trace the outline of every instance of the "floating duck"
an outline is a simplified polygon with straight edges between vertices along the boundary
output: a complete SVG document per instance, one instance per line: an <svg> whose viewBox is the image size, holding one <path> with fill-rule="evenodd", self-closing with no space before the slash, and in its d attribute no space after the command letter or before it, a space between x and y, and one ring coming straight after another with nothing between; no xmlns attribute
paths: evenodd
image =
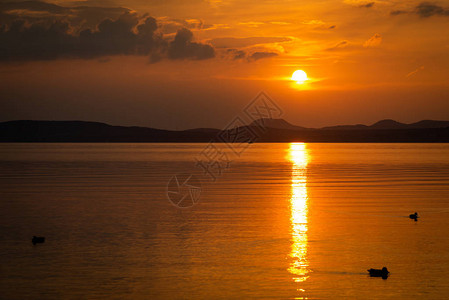
<svg viewBox="0 0 449 300"><path fill-rule="evenodd" d="M409 218L415 220L416 222L419 217L417 212L413 213L415 214L411 214L410 213Z"/></svg>
<svg viewBox="0 0 449 300"><path fill-rule="evenodd" d="M33 245L34 245L38 243L44 243L45 241L45 237L41 237L33 236L32 241Z"/></svg>
<svg viewBox="0 0 449 300"><path fill-rule="evenodd" d="M387 279L389 274L390 273L386 267L381 268L383 269L374 269L372 268L368 270L369 273L371 277L382 277L383 279Z"/></svg>

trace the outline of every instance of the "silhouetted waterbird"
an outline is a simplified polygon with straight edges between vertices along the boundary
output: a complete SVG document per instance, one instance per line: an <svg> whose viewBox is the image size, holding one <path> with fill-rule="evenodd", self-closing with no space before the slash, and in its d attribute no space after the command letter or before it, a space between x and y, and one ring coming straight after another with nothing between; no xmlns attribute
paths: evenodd
<svg viewBox="0 0 449 300"><path fill-rule="evenodd" d="M387 279L389 274L390 273L386 267L381 268L383 269L372 269L374 268L368 269L368 271L371 277L382 277L383 279Z"/></svg>
<svg viewBox="0 0 449 300"><path fill-rule="evenodd" d="M45 237L41 237L33 236L32 241L33 245L36 245L38 243L44 243L45 241Z"/></svg>
<svg viewBox="0 0 449 300"><path fill-rule="evenodd" d="M409 218L415 220L416 222L419 217L417 212L413 213L415 214L411 214L410 213Z"/></svg>

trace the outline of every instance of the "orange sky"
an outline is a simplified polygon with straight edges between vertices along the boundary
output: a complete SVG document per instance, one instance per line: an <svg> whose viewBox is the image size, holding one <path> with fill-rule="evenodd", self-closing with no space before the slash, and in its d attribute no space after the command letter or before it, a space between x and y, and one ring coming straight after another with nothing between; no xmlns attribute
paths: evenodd
<svg viewBox="0 0 449 300"><path fill-rule="evenodd" d="M419 1L366 1L348 0L336 1L202 0L112 1L83 1L54 1L55 6L40 6L25 4L16 1L8 6L0 5L0 19L3 24L1 41L7 50L0 52L0 121L18 119L85 120L106 122L117 125L139 125L175 129L199 127L222 127L242 110L245 105L263 89L284 109L284 118L297 125L318 126L359 123L370 124L380 119L391 118L404 122L412 122L424 119L449 119L449 35L449 1L426 3ZM158 28L150 32L154 40L150 46L141 41L149 37L140 26L149 16L153 17ZM305 85L298 85L288 79L297 68L306 71L311 80ZM107 40L108 35L120 32L118 17L132 25L118 40ZM91 31L89 44L79 42L80 33L87 28ZM39 24L47 31L36 39L34 24ZM15 31L13 23L23 19L24 25ZM100 23L110 17L113 23ZM176 35L179 43L172 42ZM179 33L180 28L189 29Z"/></svg>

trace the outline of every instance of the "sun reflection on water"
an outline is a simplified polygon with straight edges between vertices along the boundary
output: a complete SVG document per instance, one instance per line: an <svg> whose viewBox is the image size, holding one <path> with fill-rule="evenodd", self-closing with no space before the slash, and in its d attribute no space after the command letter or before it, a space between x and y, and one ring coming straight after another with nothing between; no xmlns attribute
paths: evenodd
<svg viewBox="0 0 449 300"><path fill-rule="evenodd" d="M292 192L290 202L291 208L291 224L292 244L290 256L293 260L288 270L288 271L295 276L293 278L295 282L302 282L308 279L308 263L307 256L308 238L307 234L308 228L307 220L308 208L308 199L306 183L307 183L307 179L306 175L308 160L308 154L305 143L290 143L289 158L292 163L292 175L291 182Z"/></svg>

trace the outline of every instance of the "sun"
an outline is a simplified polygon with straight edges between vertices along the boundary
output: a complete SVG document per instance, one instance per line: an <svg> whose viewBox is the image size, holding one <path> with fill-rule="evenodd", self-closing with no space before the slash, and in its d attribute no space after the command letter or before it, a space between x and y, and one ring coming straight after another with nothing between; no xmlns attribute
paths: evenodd
<svg viewBox="0 0 449 300"><path fill-rule="evenodd" d="M302 70L296 70L292 75L291 79L294 81L296 81L297 84L302 84L309 79L308 78L307 73Z"/></svg>

